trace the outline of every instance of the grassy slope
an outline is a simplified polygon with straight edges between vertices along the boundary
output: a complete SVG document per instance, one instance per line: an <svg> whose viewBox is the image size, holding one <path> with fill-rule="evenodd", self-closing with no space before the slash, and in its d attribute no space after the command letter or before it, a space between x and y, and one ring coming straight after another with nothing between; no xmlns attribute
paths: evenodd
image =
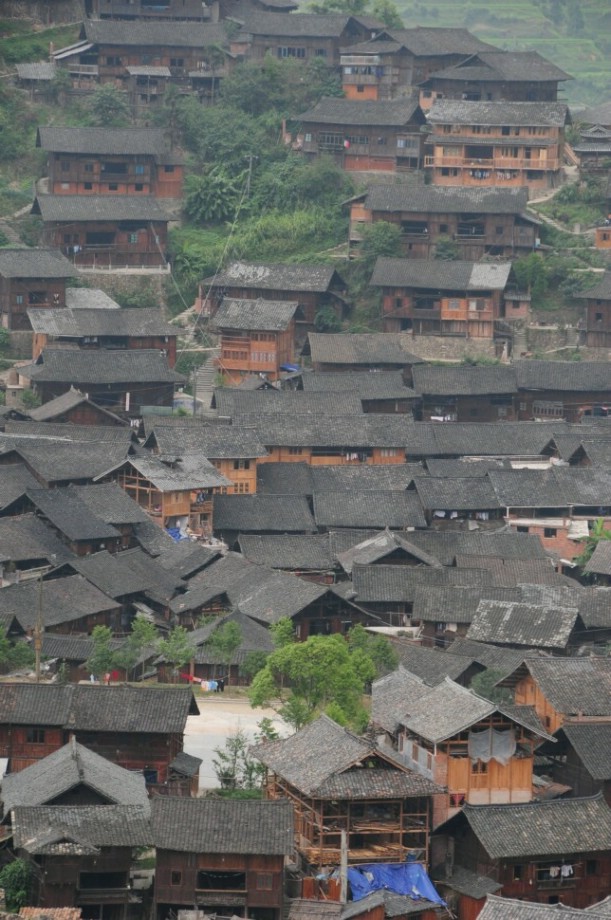
<svg viewBox="0 0 611 920"><path fill-rule="evenodd" d="M611 6L608 0L579 0L585 26L581 36L567 35L565 27L557 28L543 13L548 4L539 5L533 0L507 0L503 3L466 2L459 0L432 0L428 4L421 0L398 0L398 5L407 25L466 27L483 40L507 50L536 50L575 77L573 81L564 84L566 97L571 104L592 105L611 99Z"/></svg>

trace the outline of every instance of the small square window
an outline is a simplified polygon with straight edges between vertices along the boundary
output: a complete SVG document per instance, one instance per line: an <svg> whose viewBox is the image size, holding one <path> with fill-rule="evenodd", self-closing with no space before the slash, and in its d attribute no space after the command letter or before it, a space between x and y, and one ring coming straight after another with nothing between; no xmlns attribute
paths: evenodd
<svg viewBox="0 0 611 920"><path fill-rule="evenodd" d="M360 93L364 93L365 87L360 85L358 86L357 87L357 92Z"/></svg>
<svg viewBox="0 0 611 920"><path fill-rule="evenodd" d="M128 236L128 240L130 244L137 244L138 242L138 234L139 233L135 232L134 233L130 233Z"/></svg>
<svg viewBox="0 0 611 920"><path fill-rule="evenodd" d="M143 185L142 183L136 183L135 186L135 191L138 192L143 191L144 186Z"/></svg>
<svg viewBox="0 0 611 920"><path fill-rule="evenodd" d="M171 870L171 886L177 886L182 884L182 871L176 870Z"/></svg>
<svg viewBox="0 0 611 920"><path fill-rule="evenodd" d="M439 232L445 235L448 231L448 225L442 222L439 226Z"/></svg>
<svg viewBox="0 0 611 920"><path fill-rule="evenodd" d="M544 537L547 538L555 538L557 535L557 528L547 527L545 528L544 529Z"/></svg>
<svg viewBox="0 0 611 920"><path fill-rule="evenodd" d="M167 173L173 173L174 171L174 166L172 165L165 165L164 168L164 172Z"/></svg>
<svg viewBox="0 0 611 920"><path fill-rule="evenodd" d="M144 165L142 164L136 164L135 167L135 174L138 175L143 175L144 173Z"/></svg>
<svg viewBox="0 0 611 920"><path fill-rule="evenodd" d="M85 164L84 169L84 171L88 173L92 173L93 171L93 164L87 163L89 164Z"/></svg>
<svg viewBox="0 0 611 920"><path fill-rule="evenodd" d="M602 322L603 316L602 312L596 312L595 315L595 321L598 322Z"/></svg>
<svg viewBox="0 0 611 920"><path fill-rule="evenodd" d="M513 865L513 880L518 881L522 880L523 876L523 867L521 864Z"/></svg>
<svg viewBox="0 0 611 920"><path fill-rule="evenodd" d="M61 161L61 170L64 172L69 171L70 167L70 162L68 161Z"/></svg>
<svg viewBox="0 0 611 920"><path fill-rule="evenodd" d="M84 189L87 190L92 190L93 186L94 185L90 182L85 182L84 185Z"/></svg>
<svg viewBox="0 0 611 920"><path fill-rule="evenodd" d="M262 890L272 890L273 886L273 877L272 873L257 873L256 880L256 885L257 889Z"/></svg>
<svg viewBox="0 0 611 920"><path fill-rule="evenodd" d="M22 305L24 301L24 298L22 294L17 294L19 295L16 295L15 301L17 305Z"/></svg>
<svg viewBox="0 0 611 920"><path fill-rule="evenodd" d="M114 183L109 183L108 187L109 191L117 191L118 189L118 184Z"/></svg>
<svg viewBox="0 0 611 920"><path fill-rule="evenodd" d="M26 735L26 739L27 743L35 743L37 744L44 743L45 739L45 730L40 728L28 728Z"/></svg>
<svg viewBox="0 0 611 920"><path fill-rule="evenodd" d="M519 533L529 533L529 527L527 526L520 525L516 527L516 531Z"/></svg>
<svg viewBox="0 0 611 920"><path fill-rule="evenodd" d="M598 861L594 859L586 860L585 872L586 876L594 876L598 875Z"/></svg>

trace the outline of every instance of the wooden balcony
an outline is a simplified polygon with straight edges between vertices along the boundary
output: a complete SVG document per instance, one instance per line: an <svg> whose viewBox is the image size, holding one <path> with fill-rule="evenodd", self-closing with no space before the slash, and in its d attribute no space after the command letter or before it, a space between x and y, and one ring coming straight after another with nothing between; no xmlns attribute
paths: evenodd
<svg viewBox="0 0 611 920"><path fill-rule="evenodd" d="M108 888L82 888L77 890L77 903L79 906L103 904L125 904L130 902L132 896L130 888L126 887Z"/></svg>
<svg viewBox="0 0 611 920"><path fill-rule="evenodd" d="M551 159L539 160L520 157L499 157L490 159L456 156L427 155L424 159L424 167L444 168L449 167L470 169L497 170L523 170L521 169L552 171L560 168L560 162L557 158Z"/></svg>
<svg viewBox="0 0 611 920"><path fill-rule="evenodd" d="M71 75L80 75L93 76L97 77L99 74L99 69L98 65L89 65L67 62L66 67Z"/></svg>

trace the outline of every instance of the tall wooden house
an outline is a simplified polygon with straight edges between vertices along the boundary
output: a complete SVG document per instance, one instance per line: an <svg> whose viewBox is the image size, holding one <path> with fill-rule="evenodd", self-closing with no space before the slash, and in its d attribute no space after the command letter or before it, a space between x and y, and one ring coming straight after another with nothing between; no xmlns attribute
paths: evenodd
<svg viewBox="0 0 611 920"><path fill-rule="evenodd" d="M147 20L151 21L164 20L172 23L185 21L200 22L210 18L210 10L208 5L198 0L134 0L90 0L86 0L85 5L86 17L103 20L110 19L127 21L138 20Z"/></svg>
<svg viewBox="0 0 611 920"><path fill-rule="evenodd" d="M3 328L11 330L30 330L30 325L27 314L28 309L35 307L46 309L66 306L66 281L74 275L74 267L62 254L59 249L22 249L2 248L0 252L0 322Z"/></svg>
<svg viewBox="0 0 611 920"><path fill-rule="evenodd" d="M504 296L510 282L511 263L485 263L396 259L381 257L377 261L370 283L373 288L382 288L382 315L385 332L412 332L416 335L459 335L468 338L494 338L496 321L507 316ZM526 315L528 305L517 297L521 307L514 311L518 316Z"/></svg>
<svg viewBox="0 0 611 920"><path fill-rule="evenodd" d="M289 799L295 808L295 830L298 851L309 866L316 867L339 863L342 830L347 833L348 864L368 862L397 863L413 860L428 865L432 798L444 790L428 778L408 771L389 753L341 727L324 715L289 738L260 744L253 749L253 754L267 769L266 796L272 800Z"/></svg>
<svg viewBox="0 0 611 920"><path fill-rule="evenodd" d="M200 287L199 309L213 318L225 298L250 301L260 299L265 301L298 302L300 310L295 315L296 341L303 345L307 332L315 330L316 317L319 312L328 310L338 319L344 317L346 286L342 278L332 266L320 264L285 264L253 263L236 261L214 276L203 280Z"/></svg>
<svg viewBox="0 0 611 920"><path fill-rule="evenodd" d="M478 696L447 677L435 687L431 687L402 668L374 683L372 690L372 715L374 723L384 730L395 752L408 768L447 788L447 795L436 797L433 822L436 827L466 804L479 805L528 802L532 801L534 749L546 735L527 707L502 707Z"/></svg>
<svg viewBox="0 0 611 920"><path fill-rule="evenodd" d="M431 130L427 140L428 153L423 160L433 185L482 187L491 186L517 187L524 186L533 192L543 189L556 187L560 182L563 159L565 127L569 119L567 105L555 102L484 102L442 99L436 101L426 116Z"/></svg>
<svg viewBox="0 0 611 920"><path fill-rule="evenodd" d="M525 189L475 188L439 188L432 186L409 188L393 185L374 185L350 202L350 233L349 242L352 254L357 254L363 238L363 229L380 220L400 226L403 254L406 258L423 259L433 258L439 242L453 241L461 260L478 260L486 255L511 258L531 252L536 248L538 220L526 212L528 194Z"/></svg>
<svg viewBox="0 0 611 920"><path fill-rule="evenodd" d="M314 108L298 116L302 133L299 137L298 144L304 155L309 158L323 155L332 156L341 167L347 170L371 170L393 172L415 169L421 167L423 136L420 129L426 120L417 102L409 98L386 101L373 100L360 102L352 99L329 97L323 97Z"/></svg>
<svg viewBox="0 0 611 920"><path fill-rule="evenodd" d="M36 145L48 154L49 193L55 195L136 195L160 198L180 198L183 178L183 158L169 143L166 133L161 128L114 128L45 126L38 129Z"/></svg>
<svg viewBox="0 0 611 920"><path fill-rule="evenodd" d="M410 94L410 89L415 87L431 73L459 62L479 51L493 50L491 46L478 39L465 29L418 27L407 29L384 28L367 41L341 49L342 88L347 98L359 100L387 100Z"/></svg>
<svg viewBox="0 0 611 920"><path fill-rule="evenodd" d="M76 268L105 269L126 267L167 269L167 237L170 215L166 205L151 196L127 196L114 193L98 197L83 195L38 195L33 204L31 213L41 217L43 224L43 238L46 244L59 248L70 260Z"/></svg>
<svg viewBox="0 0 611 920"><path fill-rule="evenodd" d="M420 417L426 421L442 419L449 421L468 422L473 420L495 422L501 420L514 421L516 417L515 404L517 393L516 371L510 366L499 366L485 367L420 365L414 368L414 387L421 397Z"/></svg>
<svg viewBox="0 0 611 920"><path fill-rule="evenodd" d="M469 56L459 63L432 73L420 85L420 98L422 109L429 108L437 98L473 101L529 101L556 102L558 95L558 84L570 79L569 75L534 51L494 51L486 50Z"/></svg>
<svg viewBox="0 0 611 920"><path fill-rule="evenodd" d="M123 686L92 686L83 684L67 686L3 683L0 687L0 748L2 757L9 758L9 772L18 772L64 746L73 734L77 742L126 769L143 772L148 785L164 784L168 778L169 766L182 749L187 716L199 712L190 688L152 689Z"/></svg>
<svg viewBox="0 0 611 920"><path fill-rule="evenodd" d="M148 802L144 805L84 805L18 806L10 813L15 856L28 860L34 865L33 898L39 906L56 907L77 907L96 916L105 916L112 920L120 920L135 899L129 883L133 849L151 844L150 807Z"/></svg>
<svg viewBox="0 0 611 920"><path fill-rule="evenodd" d="M157 919L163 920L169 912L195 908L205 914L220 912L225 916L234 915L262 916L272 920L281 920L284 900L285 859L294 855L293 805L288 801L236 801L210 798L196 799L172 799L157 796L152 804L153 843L157 854L154 897Z"/></svg>
<svg viewBox="0 0 611 920"><path fill-rule="evenodd" d="M295 59L305 66L308 61L320 59L331 68L339 66L340 48L367 40L381 27L381 22L369 18L342 13L317 14L313 13L295 13L287 17L285 12L251 8L238 16L241 22L241 29L231 38L230 47L232 54L242 55L253 61L262 61L267 54L279 59Z"/></svg>
<svg viewBox="0 0 611 920"><path fill-rule="evenodd" d="M76 90L93 90L97 83L111 83L128 90L130 81L129 68L138 67L168 68L170 76L165 76L165 71L154 71L158 93L153 94L153 100L161 98L168 82L177 83L188 89L192 86L190 74L202 74L208 69L207 50L212 46L227 47L226 31L220 23L175 21L170 24L164 21L125 21L101 19L86 19L82 25L78 42L54 52L53 57L56 64L69 72ZM147 79L147 72L141 75Z"/></svg>
<svg viewBox="0 0 611 920"><path fill-rule="evenodd" d="M560 904L567 907L584 908L607 896L607 877L611 867L611 810L600 793L592 798L557 799L538 803L476 806L466 805L462 811L439 828L435 849L437 865L445 862L463 868L499 883L501 896L546 904ZM464 916L476 916L478 904L464 905Z"/></svg>
<svg viewBox="0 0 611 920"><path fill-rule="evenodd" d="M125 427L129 422L97 405L77 389L72 387L69 391L43 405L29 411L28 415L33 421L54 424L84 425L114 427Z"/></svg>
<svg viewBox="0 0 611 920"><path fill-rule="evenodd" d="M608 348L611 343L611 272L606 272L594 287L587 290L581 295L585 301L585 308L582 323L582 334L588 347L597 347ZM611 241L611 227L608 227L609 237Z"/></svg>
<svg viewBox="0 0 611 920"><path fill-rule="evenodd" d="M273 381L279 380L282 370L295 363L296 314L300 312L298 302L269 301L261 299L253 300L238 300L224 298L214 317L214 326L219 331L221 353L217 360L219 371L231 386L238 384L244 377L254 373Z"/></svg>
<svg viewBox="0 0 611 920"><path fill-rule="evenodd" d="M167 357L157 350L144 349L122 350L101 349L97 350L62 348L47 348L38 356L33 364L19 368L20 376L30 381L44 403L69 391L73 385L85 392L99 405L124 412L128 416L139 417L142 405L172 406L175 386L185 382L185 378L169 367Z"/></svg>
<svg viewBox="0 0 611 920"><path fill-rule="evenodd" d="M521 360L515 362L519 399L519 420L540 419L564 419L571 423L579 423L582 419L607 417L609 404L611 400L611 368L606 361L576 362L552 362L540 360Z"/></svg>

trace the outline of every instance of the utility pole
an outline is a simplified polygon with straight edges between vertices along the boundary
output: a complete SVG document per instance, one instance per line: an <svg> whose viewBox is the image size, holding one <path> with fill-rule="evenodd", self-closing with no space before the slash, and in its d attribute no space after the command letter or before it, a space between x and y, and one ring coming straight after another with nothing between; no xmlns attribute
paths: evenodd
<svg viewBox="0 0 611 920"><path fill-rule="evenodd" d="M192 385L193 391L192 414L195 418L197 407L197 368L194 368L193 371Z"/></svg>
<svg viewBox="0 0 611 920"><path fill-rule="evenodd" d="M246 198L250 198L251 185L252 173L253 161L260 159L251 153L244 158L248 160L249 165L248 170L246 190Z"/></svg>
<svg viewBox="0 0 611 920"><path fill-rule="evenodd" d="M348 848L347 831L342 829L340 840L340 901L343 905L347 903L347 884L348 854Z"/></svg>

